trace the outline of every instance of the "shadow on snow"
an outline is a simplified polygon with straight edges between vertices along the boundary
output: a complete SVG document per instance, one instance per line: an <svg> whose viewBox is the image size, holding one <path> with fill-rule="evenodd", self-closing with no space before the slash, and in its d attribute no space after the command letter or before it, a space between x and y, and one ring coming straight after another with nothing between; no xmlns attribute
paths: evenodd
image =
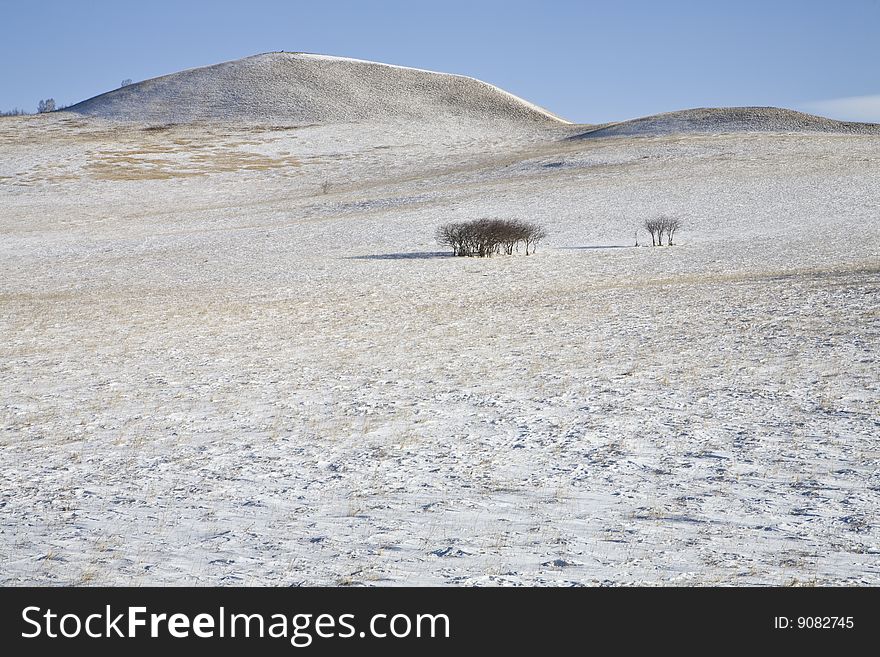
<svg viewBox="0 0 880 657"><path fill-rule="evenodd" d="M428 259L449 258L454 257L452 253L448 252L408 252L406 253L394 253L356 256L350 256L343 259L352 260L398 260L421 259Z"/></svg>
<svg viewBox="0 0 880 657"><path fill-rule="evenodd" d="M596 250L607 249L630 248L636 248L631 245L593 245L591 246L575 246L557 247L561 250Z"/></svg>

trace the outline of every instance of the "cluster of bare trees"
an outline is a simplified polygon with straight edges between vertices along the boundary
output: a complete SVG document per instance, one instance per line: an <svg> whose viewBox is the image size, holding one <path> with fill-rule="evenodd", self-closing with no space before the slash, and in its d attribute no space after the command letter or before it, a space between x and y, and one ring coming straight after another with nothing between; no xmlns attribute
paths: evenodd
<svg viewBox="0 0 880 657"><path fill-rule="evenodd" d="M65 106L58 107L55 100L52 97L47 99L42 99L38 102L37 109L37 113L46 113L55 111L59 109L64 109ZM15 108L7 111L0 111L0 116L18 116L27 115L30 113L19 108Z"/></svg>
<svg viewBox="0 0 880 657"><path fill-rule="evenodd" d="M535 252L538 243L547 236L547 231L543 226L519 220L501 219L478 219L473 221L448 223L438 228L437 239L440 244L451 247L455 256L467 256L490 257L496 254L512 255L514 250L519 250L520 245L524 246L526 256Z"/></svg>
<svg viewBox="0 0 880 657"><path fill-rule="evenodd" d="M56 104L54 98L48 98L50 99L40 100L38 104L38 113L45 113L52 112L56 110Z"/></svg>
<svg viewBox="0 0 880 657"><path fill-rule="evenodd" d="M664 236L666 236L668 246L672 246L675 233L680 228L682 224L680 219L669 216L662 216L645 220L644 226L651 236L652 242L652 246L662 246Z"/></svg>

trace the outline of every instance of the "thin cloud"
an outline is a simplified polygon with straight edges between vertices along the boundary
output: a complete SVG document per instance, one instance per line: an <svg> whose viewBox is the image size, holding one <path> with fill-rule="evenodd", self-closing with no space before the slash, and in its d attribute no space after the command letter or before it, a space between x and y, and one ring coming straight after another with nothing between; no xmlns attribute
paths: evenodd
<svg viewBox="0 0 880 657"><path fill-rule="evenodd" d="M805 111L840 120L880 123L880 94L872 95L848 97L811 102L803 105Z"/></svg>

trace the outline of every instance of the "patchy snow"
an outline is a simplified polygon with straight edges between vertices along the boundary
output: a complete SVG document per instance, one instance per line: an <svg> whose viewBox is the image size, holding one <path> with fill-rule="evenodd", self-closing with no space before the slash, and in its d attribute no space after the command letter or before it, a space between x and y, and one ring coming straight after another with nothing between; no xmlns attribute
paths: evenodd
<svg viewBox="0 0 880 657"><path fill-rule="evenodd" d="M473 78L348 58L300 53L273 52L200 68L186 70L122 87L71 106L64 112L117 120L168 123L189 123L197 121L284 122L299 124L325 124L368 120L374 122L409 120L436 121L446 119L479 121L482 125L564 124L568 122L533 104L492 85Z"/></svg>
<svg viewBox="0 0 880 657"><path fill-rule="evenodd" d="M880 135L880 124L851 122L846 122L775 107L728 107L724 108L701 108L677 111L620 122L588 127L574 138L591 138L615 136L633 136L646 135L653 136L689 133L762 132L820 132Z"/></svg>
<svg viewBox="0 0 880 657"><path fill-rule="evenodd" d="M568 126L480 131L445 121L432 126L365 124L280 128L213 125L147 128L58 115L0 120L0 423L2 584L541 584L880 584L880 368L876 359L880 335L880 138L868 135L749 133L573 140ZM545 223L551 236L534 257L448 258L432 239L442 221L510 215ZM635 231L644 218L671 211L685 221L676 248L634 248Z"/></svg>

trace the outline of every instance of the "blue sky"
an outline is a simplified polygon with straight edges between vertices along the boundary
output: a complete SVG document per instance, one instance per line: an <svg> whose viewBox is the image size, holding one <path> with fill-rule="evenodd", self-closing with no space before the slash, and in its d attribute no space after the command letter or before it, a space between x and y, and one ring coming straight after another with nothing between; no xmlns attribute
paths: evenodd
<svg viewBox="0 0 880 657"><path fill-rule="evenodd" d="M174 1L0 0L0 110L21 107L33 112L40 98L54 97L58 103L72 103L117 87L123 78L141 79L272 50L318 52L470 75L491 82L574 121L596 123L697 106L774 105L818 112L838 118L880 121L880 0L648 1L627 1L365 0L254 0Z"/></svg>

